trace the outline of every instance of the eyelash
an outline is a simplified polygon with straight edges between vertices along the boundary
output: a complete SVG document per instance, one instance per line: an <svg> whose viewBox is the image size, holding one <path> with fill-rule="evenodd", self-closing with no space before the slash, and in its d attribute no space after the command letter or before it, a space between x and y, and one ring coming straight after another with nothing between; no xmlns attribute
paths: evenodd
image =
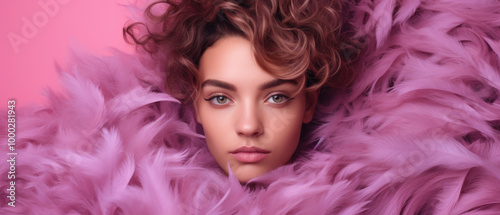
<svg viewBox="0 0 500 215"><path fill-rule="evenodd" d="M228 97L222 94L217 94L213 96L212 96L209 98L204 98L204 100L213 104L216 105L220 106L225 105L231 101L232 100ZM290 98L290 97L282 93L276 93L271 95L265 100L268 101L274 97L274 96L278 96L283 97L284 101L283 101L279 103L271 102L272 104L277 105L283 105L295 98ZM230 100L223 104L219 104L215 102L215 99L217 99L217 97L221 97L228 100Z"/></svg>
<svg viewBox="0 0 500 215"><path fill-rule="evenodd" d="M221 106L226 104L218 104L214 102L214 98L215 99L218 97L222 97L229 100L230 101L232 100L230 99L226 96L221 94L217 94L207 99L205 97L204 100L211 103L215 105L217 105Z"/></svg>
<svg viewBox="0 0 500 215"><path fill-rule="evenodd" d="M280 93L277 93L275 94L270 95L266 101L268 101L274 97L274 96L278 96L283 97L284 101L283 101L279 103L274 103L273 101L273 104L280 105L286 104L289 100L294 99L289 97L284 94Z"/></svg>

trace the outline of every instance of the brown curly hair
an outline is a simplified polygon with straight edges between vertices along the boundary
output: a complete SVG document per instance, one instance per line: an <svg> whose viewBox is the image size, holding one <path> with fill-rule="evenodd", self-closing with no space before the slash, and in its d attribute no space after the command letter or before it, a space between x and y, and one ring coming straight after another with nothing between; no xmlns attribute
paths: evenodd
<svg viewBox="0 0 500 215"><path fill-rule="evenodd" d="M134 43L153 55L162 55L161 69L165 72L165 85L168 93L183 102L192 102L197 92L198 80L198 65L203 52L219 39L225 36L242 36L250 41L258 64L266 71L278 78L289 80L298 80L300 89L305 89L306 93L316 91L326 84L335 87L346 87L353 79L353 74L340 53L347 47L353 48L344 39L341 33L342 23L342 4L337 0L178 0L167 0L153 3L145 9L146 22L136 22L124 27L123 33L126 40L132 39Z"/></svg>

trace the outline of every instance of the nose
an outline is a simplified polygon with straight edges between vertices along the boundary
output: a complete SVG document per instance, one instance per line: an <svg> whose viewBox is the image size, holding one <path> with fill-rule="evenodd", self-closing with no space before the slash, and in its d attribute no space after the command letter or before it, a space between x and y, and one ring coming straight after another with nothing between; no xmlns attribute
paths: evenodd
<svg viewBox="0 0 500 215"><path fill-rule="evenodd" d="M262 135L264 130L260 115L258 109L255 105L250 104L246 104L242 107L240 107L240 111L237 111L236 132L239 136L256 137Z"/></svg>

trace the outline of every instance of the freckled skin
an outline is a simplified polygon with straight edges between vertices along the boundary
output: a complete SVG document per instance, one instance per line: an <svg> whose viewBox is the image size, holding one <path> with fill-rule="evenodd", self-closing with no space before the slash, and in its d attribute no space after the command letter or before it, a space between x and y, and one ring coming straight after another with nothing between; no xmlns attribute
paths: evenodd
<svg viewBox="0 0 500 215"><path fill-rule="evenodd" d="M233 36L221 38L204 52L199 64L200 78L200 83L210 80L215 80L233 85L234 89L230 89L210 84L203 85L195 101L196 119L203 127L209 150L221 168L228 174L228 164L241 183L251 179L268 172L287 163L297 148L302 124L311 121L315 105L307 105L307 99L303 91L291 99L296 83L287 82L267 89L262 89L261 85L278 79L262 69L255 60L249 41L242 37ZM248 163L240 162L229 153L243 146L256 147L270 151L267 157L257 162Z"/></svg>

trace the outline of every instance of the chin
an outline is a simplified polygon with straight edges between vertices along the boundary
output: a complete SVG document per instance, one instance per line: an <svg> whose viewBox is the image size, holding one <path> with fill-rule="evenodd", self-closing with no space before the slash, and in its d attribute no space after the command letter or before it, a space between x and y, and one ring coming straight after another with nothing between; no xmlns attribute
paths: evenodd
<svg viewBox="0 0 500 215"><path fill-rule="evenodd" d="M240 183L244 184L253 179L260 176L265 174L271 170L264 170L259 168L253 167L241 167L237 169L233 171L233 172L237 178Z"/></svg>

